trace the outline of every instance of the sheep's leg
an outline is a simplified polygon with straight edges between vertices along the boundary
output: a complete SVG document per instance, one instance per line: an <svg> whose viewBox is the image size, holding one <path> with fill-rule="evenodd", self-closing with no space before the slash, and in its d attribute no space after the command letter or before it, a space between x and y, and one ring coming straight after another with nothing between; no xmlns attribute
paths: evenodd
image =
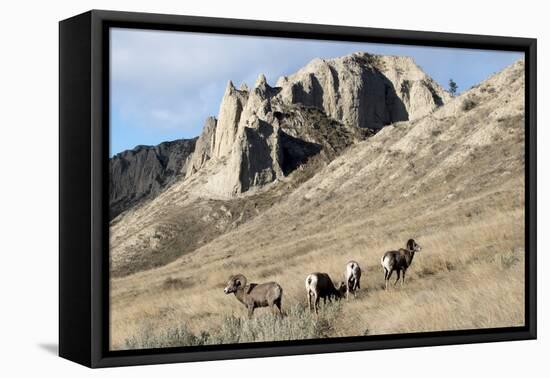
<svg viewBox="0 0 550 378"><path fill-rule="evenodd" d="M392 275L394 270L392 269L391 269L388 274L386 280L386 289L388 289L388 284L390 280L391 276Z"/></svg>
<svg viewBox="0 0 550 378"><path fill-rule="evenodd" d="M314 306L316 315L317 313L318 315L318 311L320 298L317 294L315 297Z"/></svg>
<svg viewBox="0 0 550 378"><path fill-rule="evenodd" d="M276 312L276 301L271 301L273 302L268 302L268 307L270 308L271 312L275 314Z"/></svg>
<svg viewBox="0 0 550 378"><path fill-rule="evenodd" d="M402 275L402 276L401 284L402 288L405 282L405 274L406 270L403 270Z"/></svg>
<svg viewBox="0 0 550 378"><path fill-rule="evenodd" d="M252 305L250 306L248 306L248 317L249 319L252 318L254 310L254 306Z"/></svg>
<svg viewBox="0 0 550 378"><path fill-rule="evenodd" d="M279 313L282 317L281 301L282 301L280 297L276 302L275 300L275 305L278 310Z"/></svg>
<svg viewBox="0 0 550 378"><path fill-rule="evenodd" d="M308 309L311 313L312 311L312 306L311 308L312 303L311 298L311 292L308 291L307 295L308 297Z"/></svg>
<svg viewBox="0 0 550 378"><path fill-rule="evenodd" d="M400 270L397 270L397 277L395 283L394 281L394 286L396 285L400 278Z"/></svg>

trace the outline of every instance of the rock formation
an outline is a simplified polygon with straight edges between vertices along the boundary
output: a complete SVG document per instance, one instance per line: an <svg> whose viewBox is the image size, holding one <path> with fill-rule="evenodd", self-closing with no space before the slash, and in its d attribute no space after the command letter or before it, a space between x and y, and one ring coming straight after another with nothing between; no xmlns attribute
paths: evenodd
<svg viewBox="0 0 550 378"><path fill-rule="evenodd" d="M110 218L112 219L122 212L149 196L158 194L161 190L174 181L181 175L185 175L190 157L194 150L196 139L183 139L174 141L162 143L156 146L138 146L131 150L127 150L117 154L110 159Z"/></svg>
<svg viewBox="0 0 550 378"><path fill-rule="evenodd" d="M233 113L233 104L246 97L246 102L232 124L228 126L228 131L223 135L230 140L220 141L217 158L227 158L228 163L225 172L220 173L225 176L224 185L215 188L219 194L231 196L271 182L283 175L280 150L279 127L273 115L272 100L278 91L267 84L265 76L260 75L253 89L249 92L237 91L232 93L238 100L234 101L229 101L229 109L220 108L220 115Z"/></svg>
<svg viewBox="0 0 550 378"><path fill-rule="evenodd" d="M191 175L197 171L212 157L214 146L217 122L216 117L208 117L206 121L202 132L199 138L197 139L194 151L191 158L186 174L187 177Z"/></svg>
<svg viewBox="0 0 550 378"><path fill-rule="evenodd" d="M450 99L450 95L422 71L410 57L372 55L365 53L357 53L334 59L316 59L291 76L280 78L276 85L282 88L282 97L286 102L303 104L320 108L328 115L346 124L364 128L378 129L394 122L417 119L433 111Z"/></svg>
<svg viewBox="0 0 550 378"><path fill-rule="evenodd" d="M225 156L231 151L243 109L248 99L248 93L247 89L241 90L236 89L231 81L229 81L221 103L218 118L215 135L212 155L217 158L220 158Z"/></svg>
<svg viewBox="0 0 550 378"><path fill-rule="evenodd" d="M209 191L223 197L228 197L265 185L286 175L293 164L285 162L284 143L290 140L285 135L304 141L305 133L319 125L309 122L297 131L290 130L288 134L281 130L280 119L293 106L316 109L322 114L321 118L335 120L334 128L344 129L358 137L357 129L378 129L396 122L416 119L428 114L450 99L449 94L423 72L410 58L404 57L370 55L365 53L356 53L351 55L333 59L316 59L293 75L280 78L275 87L271 87L263 74L259 75L254 88L250 89L244 84L237 90L231 81L227 85L220 107L216 129L213 138L211 128L206 128L201 139L211 141L211 156L224 164L224 168L210 178ZM193 157L192 175L204 164L204 156Z"/></svg>
<svg viewBox="0 0 550 378"><path fill-rule="evenodd" d="M152 193L156 194L181 172L184 178L189 179L209 165L215 169L204 175L206 197L227 198L259 188L283 178L314 155L321 154L326 163L349 145L363 139L369 132L399 121L414 120L429 114L450 100L450 95L429 77L409 57L371 55L366 53L356 53L343 57L331 59L315 59L293 75L280 78L273 88L261 73L252 89L243 83L238 90L230 80L222 98L217 118L209 117L195 146L175 144L170 148L169 157L160 152L164 147L140 148L112 159L111 201L112 217Z"/></svg>

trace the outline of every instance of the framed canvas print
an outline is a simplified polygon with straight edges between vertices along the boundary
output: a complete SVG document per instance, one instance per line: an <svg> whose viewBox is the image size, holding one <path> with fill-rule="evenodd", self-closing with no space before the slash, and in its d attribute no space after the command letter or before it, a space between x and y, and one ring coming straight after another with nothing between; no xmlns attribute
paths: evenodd
<svg viewBox="0 0 550 378"><path fill-rule="evenodd" d="M60 22L60 356L91 367L99 367L529 339L536 338L536 163L536 40L532 39L102 11L92 11Z"/></svg>

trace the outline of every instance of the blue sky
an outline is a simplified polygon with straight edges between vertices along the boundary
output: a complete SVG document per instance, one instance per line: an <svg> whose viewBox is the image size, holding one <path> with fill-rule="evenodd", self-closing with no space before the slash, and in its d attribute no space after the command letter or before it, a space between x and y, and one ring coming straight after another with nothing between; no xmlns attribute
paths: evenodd
<svg viewBox="0 0 550 378"><path fill-rule="evenodd" d="M447 89L449 78L453 78L462 92L523 57L524 53L362 43L221 35L179 32L156 31L116 28L111 30L111 141L110 150L112 154L141 145L153 145L161 142L182 138L190 138L200 135L205 119L210 115L217 116L221 99L228 81L232 80L238 87L243 81L252 87L259 73L264 73L269 84L273 85L280 76L293 73L313 59L337 57L359 51L382 54L411 56L424 71Z"/></svg>

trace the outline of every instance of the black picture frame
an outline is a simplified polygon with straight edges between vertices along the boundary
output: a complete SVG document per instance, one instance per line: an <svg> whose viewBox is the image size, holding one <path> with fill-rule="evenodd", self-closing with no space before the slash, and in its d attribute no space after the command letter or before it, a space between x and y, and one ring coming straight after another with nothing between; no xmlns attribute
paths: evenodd
<svg viewBox="0 0 550 378"><path fill-rule="evenodd" d="M59 220L59 356L90 367L102 367L288 355L489 342L535 339L537 334L536 299L536 39L396 30L275 22L93 10L59 22ZM121 351L108 351L108 309L109 271L108 247L109 81L108 59L109 49L109 27L131 28L330 40L355 41L411 45L518 51L525 52L526 81L525 92L526 123L525 238L526 242L525 277L525 327L371 336L279 342Z"/></svg>

